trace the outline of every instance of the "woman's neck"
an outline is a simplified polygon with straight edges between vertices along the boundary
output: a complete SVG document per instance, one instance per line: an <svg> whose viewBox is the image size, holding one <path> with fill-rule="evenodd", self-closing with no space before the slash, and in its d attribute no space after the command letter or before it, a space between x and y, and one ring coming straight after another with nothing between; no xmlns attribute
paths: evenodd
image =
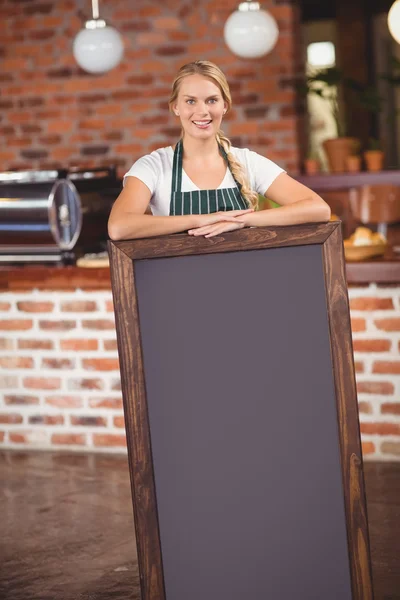
<svg viewBox="0 0 400 600"><path fill-rule="evenodd" d="M214 159L219 153L217 138L213 137L205 140L201 140L197 139L187 136L185 136L183 140L184 155L184 159L187 161L203 159L204 160L210 159Z"/></svg>

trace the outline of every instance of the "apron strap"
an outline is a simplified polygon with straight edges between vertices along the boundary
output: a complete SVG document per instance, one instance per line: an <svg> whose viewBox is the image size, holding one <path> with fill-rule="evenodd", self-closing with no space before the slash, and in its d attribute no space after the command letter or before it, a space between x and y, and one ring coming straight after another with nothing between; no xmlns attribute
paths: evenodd
<svg viewBox="0 0 400 600"><path fill-rule="evenodd" d="M172 186L171 193L173 194L176 192L181 192L182 182L182 176L183 154L183 149L182 140L179 140L175 148L173 160L172 182Z"/></svg>

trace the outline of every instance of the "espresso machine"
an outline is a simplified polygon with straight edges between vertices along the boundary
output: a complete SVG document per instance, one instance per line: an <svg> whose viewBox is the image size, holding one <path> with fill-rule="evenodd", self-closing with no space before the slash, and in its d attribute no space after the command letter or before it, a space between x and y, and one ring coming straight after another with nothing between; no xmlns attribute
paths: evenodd
<svg viewBox="0 0 400 600"><path fill-rule="evenodd" d="M100 251L106 248L108 216L112 205L120 190L120 186L114 168L99 168L90 170L49 170L0 173L0 263L27 262L53 263L60 262L74 263L77 256L87 251Z"/></svg>

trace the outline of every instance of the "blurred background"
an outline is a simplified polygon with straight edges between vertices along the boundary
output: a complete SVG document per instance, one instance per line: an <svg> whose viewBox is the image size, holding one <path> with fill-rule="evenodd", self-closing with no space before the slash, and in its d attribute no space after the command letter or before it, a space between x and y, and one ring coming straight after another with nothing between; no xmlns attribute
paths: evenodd
<svg viewBox="0 0 400 600"><path fill-rule="evenodd" d="M229 0L99 0L0 0L0 466L3 551L0 572L0 596L12 600L139 598L139 582L126 451L126 440L107 246L107 218L121 187L123 174L142 155L177 142L181 127L167 109L173 77L182 64L199 59L211 60L222 68L231 87L233 106L223 125L234 146L249 148L273 160L322 196L331 207L333 220L340 219L349 296L354 362L367 493L375 598L399 598L399 580L400 350L400 0L264 0L260 2ZM274 210L277 205L261 197L261 208ZM261 318L267 317L259 303L253 303Z"/></svg>

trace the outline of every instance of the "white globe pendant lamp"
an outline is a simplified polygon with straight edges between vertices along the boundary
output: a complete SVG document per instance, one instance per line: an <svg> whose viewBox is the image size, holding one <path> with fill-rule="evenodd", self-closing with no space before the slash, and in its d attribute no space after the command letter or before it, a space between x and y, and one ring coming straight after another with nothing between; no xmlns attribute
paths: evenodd
<svg viewBox="0 0 400 600"><path fill-rule="evenodd" d="M396 42L400 43L400 0L396 0L389 10L388 17L388 24L389 30Z"/></svg>
<svg viewBox="0 0 400 600"><path fill-rule="evenodd" d="M259 2L249 0L240 3L237 10L228 17L224 27L224 39L229 49L236 55L242 58L259 58L269 53L274 47L278 39L279 31L276 21L270 13L260 8Z"/></svg>
<svg viewBox="0 0 400 600"><path fill-rule="evenodd" d="M111 70L119 64L123 56L124 47L122 37L116 29L107 25L105 21L99 17L98 0L92 0L92 19L87 21L84 28L76 36L73 43L73 54L79 66L84 70L90 73L100 74Z"/></svg>

